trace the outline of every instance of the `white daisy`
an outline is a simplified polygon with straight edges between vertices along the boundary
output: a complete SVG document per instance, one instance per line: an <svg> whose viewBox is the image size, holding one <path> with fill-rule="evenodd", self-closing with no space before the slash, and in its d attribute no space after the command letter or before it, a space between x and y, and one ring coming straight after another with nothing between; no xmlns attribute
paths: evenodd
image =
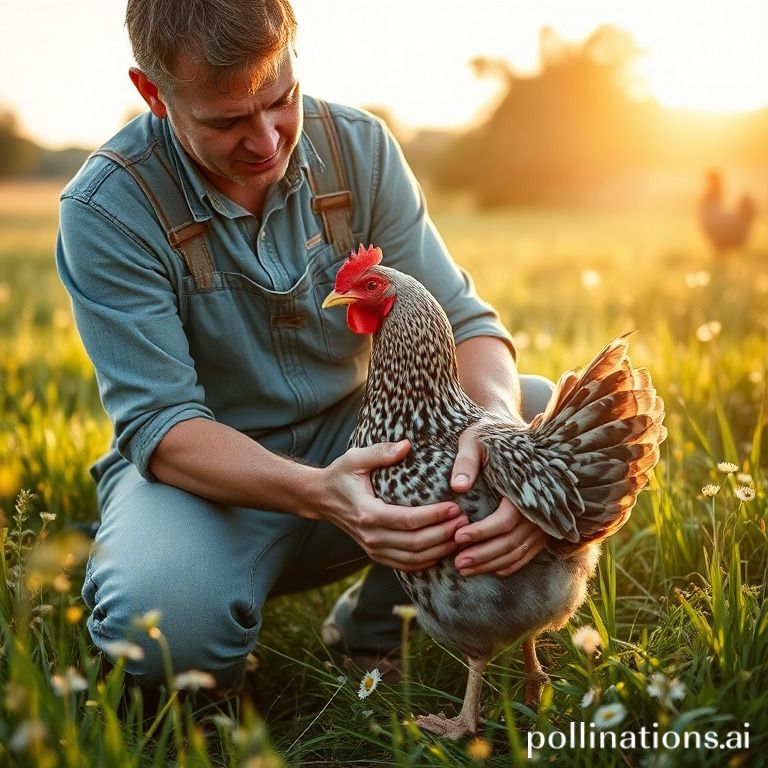
<svg viewBox="0 0 768 768"><path fill-rule="evenodd" d="M712 497L716 495L720 490L720 486L715 484L706 484L702 489L702 494L707 497Z"/></svg>
<svg viewBox="0 0 768 768"><path fill-rule="evenodd" d="M755 497L755 491L752 487L744 485L736 488L735 494L738 499L743 502L747 502L752 501Z"/></svg>
<svg viewBox="0 0 768 768"><path fill-rule="evenodd" d="M725 474L731 474L735 472L739 469L738 465L734 464L734 463L722 461L717 463L717 470Z"/></svg>
<svg viewBox="0 0 768 768"><path fill-rule="evenodd" d="M69 694L87 690L89 686L87 680L73 667L69 667L63 675L52 675L51 682L54 692L58 696L65 696Z"/></svg>
<svg viewBox="0 0 768 768"><path fill-rule="evenodd" d="M135 617L133 621L135 625L148 634L154 629L158 628L162 615L161 611L154 609L155 610L150 610L140 616Z"/></svg>
<svg viewBox="0 0 768 768"><path fill-rule="evenodd" d="M593 722L596 728L600 729L604 729L612 727L622 722L626 716L627 712L626 708L620 703L614 703L599 707L595 712L593 718Z"/></svg>
<svg viewBox="0 0 768 768"><path fill-rule="evenodd" d="M658 673L654 673L650 679L650 683L647 687L648 694L653 698L657 699L661 705L670 709L673 701L682 701L686 694L686 686L676 678L668 679L664 674Z"/></svg>
<svg viewBox="0 0 768 768"><path fill-rule="evenodd" d="M125 658L134 661L139 661L143 659L145 654L144 649L137 644L122 640L116 640L103 643L103 650L112 658Z"/></svg>
<svg viewBox="0 0 768 768"><path fill-rule="evenodd" d="M39 720L24 720L18 727L7 744L13 752L20 752L25 751L33 747L39 747L45 739L47 734L47 730L43 722Z"/></svg>
<svg viewBox="0 0 768 768"><path fill-rule="evenodd" d="M751 475L752 474L740 472L742 473L737 473L736 478L737 482L743 485L752 486L754 485L754 481Z"/></svg>
<svg viewBox="0 0 768 768"><path fill-rule="evenodd" d="M196 691L202 688L210 689L216 687L216 679L209 673L197 670L189 670L189 671L177 674L174 678L173 685L176 690L187 690Z"/></svg>
<svg viewBox="0 0 768 768"><path fill-rule="evenodd" d="M593 655L601 645L601 638L599 632L593 627L589 625L585 625L578 628L572 635L572 640L575 646L581 649L589 656Z"/></svg>
<svg viewBox="0 0 768 768"><path fill-rule="evenodd" d="M383 677L377 667L371 671L367 672L361 681L358 693L358 697L361 699L365 699L374 691Z"/></svg>
<svg viewBox="0 0 768 768"><path fill-rule="evenodd" d="M410 604L394 605L393 608L393 614L404 620L410 620L416 617L416 607Z"/></svg>
<svg viewBox="0 0 768 768"><path fill-rule="evenodd" d="M586 692L582 698L580 705L583 710L589 707L594 703L596 695L599 693L599 689L595 687L590 687Z"/></svg>

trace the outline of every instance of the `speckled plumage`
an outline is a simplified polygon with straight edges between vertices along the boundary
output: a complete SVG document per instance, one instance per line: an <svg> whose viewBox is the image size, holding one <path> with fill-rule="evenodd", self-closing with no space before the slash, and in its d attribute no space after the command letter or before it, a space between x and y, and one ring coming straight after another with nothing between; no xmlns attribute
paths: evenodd
<svg viewBox="0 0 768 768"><path fill-rule="evenodd" d="M409 438L413 447L403 463L377 470L370 476L376 494L389 503L413 506L454 499L472 522L495 511L503 494L551 537L548 548L518 572L504 578L492 574L462 577L453 565L454 555L422 572L399 575L413 601L421 626L438 640L461 650L472 660L487 660L499 649L524 636L564 625L585 598L587 582L599 557L599 541L622 526L658 457L658 444L664 439L663 404L653 389L647 371L633 369L626 356L627 342L623 337L609 344L582 373L564 373L546 410L528 425L504 423L472 402L459 385L453 332L443 311L428 291L411 277L383 266L372 266L364 273L387 279L396 298L380 329L375 333L366 392L350 446L363 446ZM450 475L462 430L478 422L489 460L470 492L456 495L450 488ZM463 722L425 720L422 725L454 738L476 726L477 708L465 704ZM479 694L479 677L473 697Z"/></svg>

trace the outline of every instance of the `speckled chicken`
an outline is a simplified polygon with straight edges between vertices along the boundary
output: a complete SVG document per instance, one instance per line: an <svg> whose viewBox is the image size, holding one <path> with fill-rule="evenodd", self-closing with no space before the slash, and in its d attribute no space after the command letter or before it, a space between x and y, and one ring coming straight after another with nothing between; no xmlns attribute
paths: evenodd
<svg viewBox="0 0 768 768"><path fill-rule="evenodd" d="M528 701L536 701L545 677L535 655L536 634L565 625L586 597L586 586L601 552L599 542L622 527L659 456L658 444L665 438L663 401L655 393L647 370L633 368L627 357L627 341L623 337L609 343L583 371L564 373L545 411L528 424L506 422L480 408L465 393L459 384L455 345L449 321L434 297L414 278L382 265L380 249L360 247L339 270L334 289L322 306L347 305L347 322L353 332L373 334L373 347L364 399L350 446L409 439L413 447L403 463L377 470L370 476L376 494L387 502L412 506L454 499L472 523L492 513L504 495L531 521L548 533L548 547L518 572L506 577L489 574L461 577L450 556L423 572L398 574L415 605L420 626L439 641L462 651L469 659L469 677L462 711L453 719L437 714L417 718L421 728L455 739L477 729L482 675L493 654L522 638ZM477 423L488 461L470 492L456 495L449 484L461 432Z"/></svg>

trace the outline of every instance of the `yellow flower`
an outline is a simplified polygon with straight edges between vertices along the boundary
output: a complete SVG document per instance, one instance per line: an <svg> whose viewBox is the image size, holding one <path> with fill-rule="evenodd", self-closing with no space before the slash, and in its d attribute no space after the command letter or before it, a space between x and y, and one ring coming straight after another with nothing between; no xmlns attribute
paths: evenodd
<svg viewBox="0 0 768 768"><path fill-rule="evenodd" d="M68 607L65 612L65 617L68 623L73 624L78 623L81 619L83 615L83 608L78 605L74 605Z"/></svg>
<svg viewBox="0 0 768 768"><path fill-rule="evenodd" d="M481 737L475 737L466 745L466 752L469 758L473 760L480 761L487 759L491 754L493 749L491 744L486 740Z"/></svg>
<svg viewBox="0 0 768 768"><path fill-rule="evenodd" d="M357 696L361 699L365 699L374 691L383 677L377 667L371 671L367 672L361 681Z"/></svg>

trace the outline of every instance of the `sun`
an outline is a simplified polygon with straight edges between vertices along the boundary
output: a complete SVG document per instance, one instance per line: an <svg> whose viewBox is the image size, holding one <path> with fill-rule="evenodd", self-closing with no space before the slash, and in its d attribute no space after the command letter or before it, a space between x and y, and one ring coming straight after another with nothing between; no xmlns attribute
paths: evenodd
<svg viewBox="0 0 768 768"><path fill-rule="evenodd" d="M728 112L758 109L766 106L768 101L763 74L768 61L760 35L755 33L754 13L748 13L743 4L734 3L726 19L719 13L692 15L662 24L646 36L645 55L639 65L651 92L662 105L673 108L688 108L716 112Z"/></svg>

